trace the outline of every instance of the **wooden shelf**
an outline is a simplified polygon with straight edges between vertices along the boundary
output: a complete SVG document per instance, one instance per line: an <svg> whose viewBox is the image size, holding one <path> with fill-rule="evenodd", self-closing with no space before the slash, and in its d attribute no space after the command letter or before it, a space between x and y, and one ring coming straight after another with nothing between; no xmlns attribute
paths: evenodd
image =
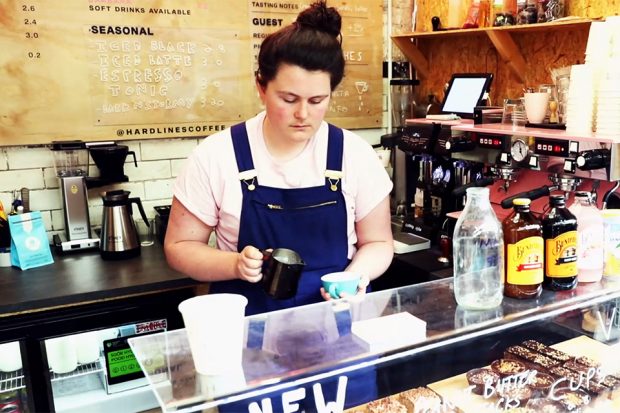
<svg viewBox="0 0 620 413"><path fill-rule="evenodd" d="M460 29L431 32L418 32L396 35L392 36L392 40L403 53L416 69L418 75L422 78L427 78L431 69L427 58L417 46L413 40L449 38L455 36L487 36L498 52L500 56L509 66L512 72L520 82L524 82L523 74L525 73L526 63L522 53L512 38L512 34L529 33L541 31L572 30L589 26L593 19L572 18L553 22L536 24L470 29Z"/></svg>

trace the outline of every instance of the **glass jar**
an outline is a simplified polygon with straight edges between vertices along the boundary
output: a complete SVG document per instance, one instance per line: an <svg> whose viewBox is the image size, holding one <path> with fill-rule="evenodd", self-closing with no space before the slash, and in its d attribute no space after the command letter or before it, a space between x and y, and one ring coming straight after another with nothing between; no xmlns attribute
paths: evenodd
<svg viewBox="0 0 620 413"><path fill-rule="evenodd" d="M453 244L454 293L458 305L464 309L474 309L478 310L494 308L501 304L504 278L504 253L502 228L491 206L489 198L489 188L468 188L466 192L467 199L465 207L458 219L454 229Z"/></svg>

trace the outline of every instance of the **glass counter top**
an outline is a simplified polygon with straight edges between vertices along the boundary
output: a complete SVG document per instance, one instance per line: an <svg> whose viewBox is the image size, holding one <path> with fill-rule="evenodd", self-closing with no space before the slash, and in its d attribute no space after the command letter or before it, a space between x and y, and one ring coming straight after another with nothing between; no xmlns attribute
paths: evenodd
<svg viewBox="0 0 620 413"><path fill-rule="evenodd" d="M575 290L564 292L544 291L537 300L504 299L500 307L486 311L469 311L458 307L454 299L452 282L451 278L371 293L364 296L332 301L246 317L242 365L236 371L224 376L204 376L195 371L186 331L182 329L132 338L129 343L157 398L163 411L198 411L240 400L259 397L275 391L285 391L329 377L335 377L377 364L386 363L436 348L533 322L559 316L569 311L604 303L620 296L620 283L605 282L579 285Z"/></svg>

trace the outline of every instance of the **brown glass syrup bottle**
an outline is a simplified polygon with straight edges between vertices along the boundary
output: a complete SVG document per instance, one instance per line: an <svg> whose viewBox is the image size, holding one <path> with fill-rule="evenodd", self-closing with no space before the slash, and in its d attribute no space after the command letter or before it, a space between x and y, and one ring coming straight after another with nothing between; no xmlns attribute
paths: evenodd
<svg viewBox="0 0 620 413"><path fill-rule="evenodd" d="M550 200L550 210L542 217L543 235L545 243L545 273L543 287L550 290L557 291L574 289L577 284L577 276L578 272L577 265L577 218L566 208L564 195L551 195Z"/></svg>
<svg viewBox="0 0 620 413"><path fill-rule="evenodd" d="M513 201L514 211L502 221L502 225L504 237L506 272L505 270L504 296L519 299L537 298L541 293L544 276L544 244L542 234L542 226L540 222L530 211L530 200L526 198L518 198Z"/></svg>

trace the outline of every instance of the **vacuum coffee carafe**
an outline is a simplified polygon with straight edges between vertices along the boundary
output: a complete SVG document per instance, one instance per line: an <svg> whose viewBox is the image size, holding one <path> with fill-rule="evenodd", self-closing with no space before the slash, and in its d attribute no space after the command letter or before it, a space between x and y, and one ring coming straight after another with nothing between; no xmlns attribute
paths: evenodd
<svg viewBox="0 0 620 413"><path fill-rule="evenodd" d="M115 260L135 257L140 255L140 244L132 213L132 204L136 204L144 221L149 223L139 197L129 198L130 191L118 190L102 192L103 208L100 248L101 258L108 260Z"/></svg>

